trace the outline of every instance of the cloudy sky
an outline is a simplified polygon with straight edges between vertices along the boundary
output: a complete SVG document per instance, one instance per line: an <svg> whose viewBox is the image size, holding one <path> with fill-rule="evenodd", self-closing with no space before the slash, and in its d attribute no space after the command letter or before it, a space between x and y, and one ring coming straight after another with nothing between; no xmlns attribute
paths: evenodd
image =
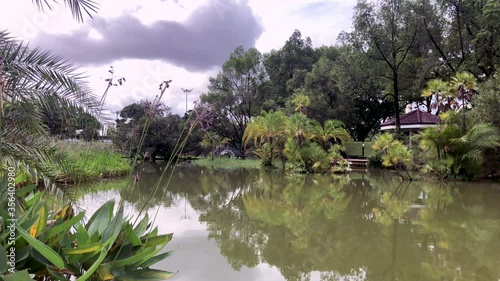
<svg viewBox="0 0 500 281"><path fill-rule="evenodd" d="M0 27L32 45L51 50L78 66L85 72L91 85L99 95L105 90L109 67L114 66L116 77L125 77L127 81L122 87L113 87L107 98L105 107L114 112L133 102L143 99L153 99L158 92L158 85L165 80L173 80L164 100L176 113L183 114L186 108L185 95L181 88L193 88L188 97L188 108L192 108L193 103L206 88L209 76L215 76L231 52L240 44L246 48L255 47L263 53L281 48L296 28L305 36L311 37L314 46L332 45L340 31L351 29L352 13L356 0L98 0L100 10L91 18L86 18L83 24L72 19L70 11L62 5L53 4L52 9L39 12L29 0L8 1L8 9L0 10Z"/></svg>

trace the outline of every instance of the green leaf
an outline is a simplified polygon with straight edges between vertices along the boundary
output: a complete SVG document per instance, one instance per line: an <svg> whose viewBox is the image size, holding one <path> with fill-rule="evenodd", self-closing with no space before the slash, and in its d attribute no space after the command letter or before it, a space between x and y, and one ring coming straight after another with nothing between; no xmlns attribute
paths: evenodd
<svg viewBox="0 0 500 281"><path fill-rule="evenodd" d="M107 251L104 247L101 251L99 258L93 264L85 273L85 274L78 278L76 281L84 281L90 278L99 267L106 256L107 255Z"/></svg>
<svg viewBox="0 0 500 281"><path fill-rule="evenodd" d="M64 232L69 232L69 231L73 225L74 227L74 225L82 220L85 214L83 211L76 216L67 221L64 222L58 225L55 225L47 229L46 236L47 234L47 239L49 239L58 234Z"/></svg>
<svg viewBox="0 0 500 281"><path fill-rule="evenodd" d="M146 248L135 255L124 259L118 260L117 260L112 263L113 267L122 267L130 265L138 262L143 260L145 258L154 253L157 250L154 248Z"/></svg>
<svg viewBox="0 0 500 281"><path fill-rule="evenodd" d="M172 251L169 251L153 257L151 258L139 265L137 266L141 266L143 268L147 268L165 259L170 256L174 253L174 250L170 250Z"/></svg>
<svg viewBox="0 0 500 281"><path fill-rule="evenodd" d="M5 248L1 245L0 246L0 274L2 274L7 271L8 267L7 266L8 260Z"/></svg>
<svg viewBox="0 0 500 281"><path fill-rule="evenodd" d="M168 234L160 235L146 239L143 239L145 243L145 246L148 247L160 245L166 245L172 239L173 233Z"/></svg>
<svg viewBox="0 0 500 281"><path fill-rule="evenodd" d="M143 269L139 270L120 271L116 272L112 270L113 275L115 276L117 280L124 281L159 281L163 280L168 279L175 275L176 273L169 272L160 270L150 269Z"/></svg>
<svg viewBox="0 0 500 281"><path fill-rule="evenodd" d="M76 240L78 245L81 246L85 246L90 244L90 238L88 234L86 229L80 223L76 228Z"/></svg>
<svg viewBox="0 0 500 281"><path fill-rule="evenodd" d="M130 224L126 223L124 227L124 231L126 236L127 234L127 238L126 238L133 246L137 246L142 245L142 243L139 236L138 235L132 228Z"/></svg>
<svg viewBox="0 0 500 281"><path fill-rule="evenodd" d="M123 209L121 206L120 208L109 224L106 227L103 232L102 236L104 241L106 241L110 238L114 236L118 236L118 235L122 229L123 224L124 220L123 213Z"/></svg>
<svg viewBox="0 0 500 281"><path fill-rule="evenodd" d="M36 185L28 185L30 186L26 186L22 188L21 188L18 190L16 192L17 197L22 198L27 194L32 191L36 189Z"/></svg>
<svg viewBox="0 0 500 281"><path fill-rule="evenodd" d="M134 230L137 234L139 237L143 235L146 231L148 227L149 223L149 217L147 213L146 213L142 220L139 223L134 229Z"/></svg>
<svg viewBox="0 0 500 281"><path fill-rule="evenodd" d="M10 274L5 276L1 276L4 281L31 281L35 280L31 278L27 270L22 270L24 271L20 271L13 273L15 274Z"/></svg>
<svg viewBox="0 0 500 281"><path fill-rule="evenodd" d="M17 225L16 228L21 236L35 249L39 252L53 264L59 268L64 268L64 262L63 260L55 251L38 240L30 236L24 229Z"/></svg>
<svg viewBox="0 0 500 281"><path fill-rule="evenodd" d="M45 228L47 223L48 215L46 204L45 202L42 202L38 211L39 216L36 222L30 229L30 235L34 237L37 237L40 233L44 231Z"/></svg>
<svg viewBox="0 0 500 281"><path fill-rule="evenodd" d="M63 252L68 255L75 255L88 253L92 253L98 251L103 248L103 243L99 243L94 243L86 246L75 248L63 248Z"/></svg>
<svg viewBox="0 0 500 281"><path fill-rule="evenodd" d="M100 234L105 230L109 223L113 215L113 209L115 204L114 200L110 200L98 209L93 215L87 224L87 229L89 236L93 236L94 233L98 233Z"/></svg>

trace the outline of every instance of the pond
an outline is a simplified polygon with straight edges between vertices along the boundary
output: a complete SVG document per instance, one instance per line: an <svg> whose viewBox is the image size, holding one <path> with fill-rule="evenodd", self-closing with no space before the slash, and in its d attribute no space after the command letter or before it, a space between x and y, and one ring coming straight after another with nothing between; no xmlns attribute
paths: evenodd
<svg viewBox="0 0 500 281"><path fill-rule="evenodd" d="M308 280L312 281L339 280L500 280L500 183L440 183L429 181L403 182L382 172L356 173L341 176L323 175L301 175L285 176L278 171L270 172L249 169L213 170L192 166L185 166L174 169L167 188L169 173L161 183L157 193L147 200L159 176L155 173L143 174L133 188L128 178L87 186L85 194L80 197L79 206L91 213L109 199L124 199L126 211L133 215L143 208L154 218L161 234L174 232L174 238L167 246L168 250L175 249L176 253L154 267L178 272L170 281L204 280Z"/></svg>

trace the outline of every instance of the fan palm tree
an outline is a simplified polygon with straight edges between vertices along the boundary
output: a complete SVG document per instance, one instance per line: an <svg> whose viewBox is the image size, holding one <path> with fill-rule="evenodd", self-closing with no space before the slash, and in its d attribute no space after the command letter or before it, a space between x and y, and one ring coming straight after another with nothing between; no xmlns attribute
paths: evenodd
<svg viewBox="0 0 500 281"><path fill-rule="evenodd" d="M76 68L61 58L38 48L31 49L26 45L11 38L7 32L3 31L0 35L0 141L0 167L11 166L19 166L37 177L40 175L55 176L55 172L65 168L63 156L59 154L48 136L47 129L43 122L42 110L60 111L65 103L82 105L89 110L95 110L97 106L97 99L84 81L84 77L77 72Z"/></svg>
<svg viewBox="0 0 500 281"><path fill-rule="evenodd" d="M433 79L428 82L427 88L423 90L422 95L424 97L433 97L431 104L432 109L436 110L436 114L445 111L450 108L453 102L450 91L450 85L444 81L440 79Z"/></svg>
<svg viewBox="0 0 500 281"><path fill-rule="evenodd" d="M287 128L287 116L281 111L274 111L266 112L264 111L261 115L254 118L248 125L243 136L243 142L246 147L251 139L257 146L263 147L266 143L269 147L266 150L270 153L263 159L263 165L270 165L272 160L272 152L277 151L279 155L282 155L283 144L286 140Z"/></svg>
<svg viewBox="0 0 500 281"><path fill-rule="evenodd" d="M309 139L314 141L322 145L324 149L328 150L334 142L345 141L351 140L351 137L347 130L344 127L344 122L337 120L326 120L323 126L316 120L311 120L310 134Z"/></svg>
<svg viewBox="0 0 500 281"><path fill-rule="evenodd" d="M466 122L466 117L465 113L468 105L472 100L472 96L477 90L477 80L471 73L467 72L459 72L452 78L450 83L451 85L450 90L454 95L460 103L459 104L459 108L463 111L462 118L462 131L465 135L467 129Z"/></svg>
<svg viewBox="0 0 500 281"><path fill-rule="evenodd" d="M294 114L289 117L287 121L288 135L293 138L293 139L300 148L303 143L307 138L311 120L304 114L299 112Z"/></svg>

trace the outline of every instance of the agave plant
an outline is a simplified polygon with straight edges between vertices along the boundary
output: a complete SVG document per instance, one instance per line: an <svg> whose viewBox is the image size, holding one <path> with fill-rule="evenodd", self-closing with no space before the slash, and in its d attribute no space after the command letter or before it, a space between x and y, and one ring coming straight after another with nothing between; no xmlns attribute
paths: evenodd
<svg viewBox="0 0 500 281"><path fill-rule="evenodd" d="M158 235L157 228L152 229L152 225L147 215L136 225L132 225L129 218L125 217L122 206L114 213L115 202L111 200L102 206L84 223L85 212L74 215L70 204L54 211L46 202L43 192L33 192L36 186L29 186L15 191L16 200L15 204L17 221L13 224L10 219L12 210L5 208L0 209L0 245L3 251L0 252L0 275L6 280L70 280L75 277L79 280L163 280L175 275L173 273L149 268L153 265L171 255L172 251L159 253L172 238L172 234ZM16 270L8 270L3 262L8 258L4 250L14 246L16 255L14 266ZM7 190L7 181L5 177L1 183L2 193L0 198L3 207L10 206L8 202L13 202ZM14 227L17 234L13 242L7 238L11 236Z"/></svg>

